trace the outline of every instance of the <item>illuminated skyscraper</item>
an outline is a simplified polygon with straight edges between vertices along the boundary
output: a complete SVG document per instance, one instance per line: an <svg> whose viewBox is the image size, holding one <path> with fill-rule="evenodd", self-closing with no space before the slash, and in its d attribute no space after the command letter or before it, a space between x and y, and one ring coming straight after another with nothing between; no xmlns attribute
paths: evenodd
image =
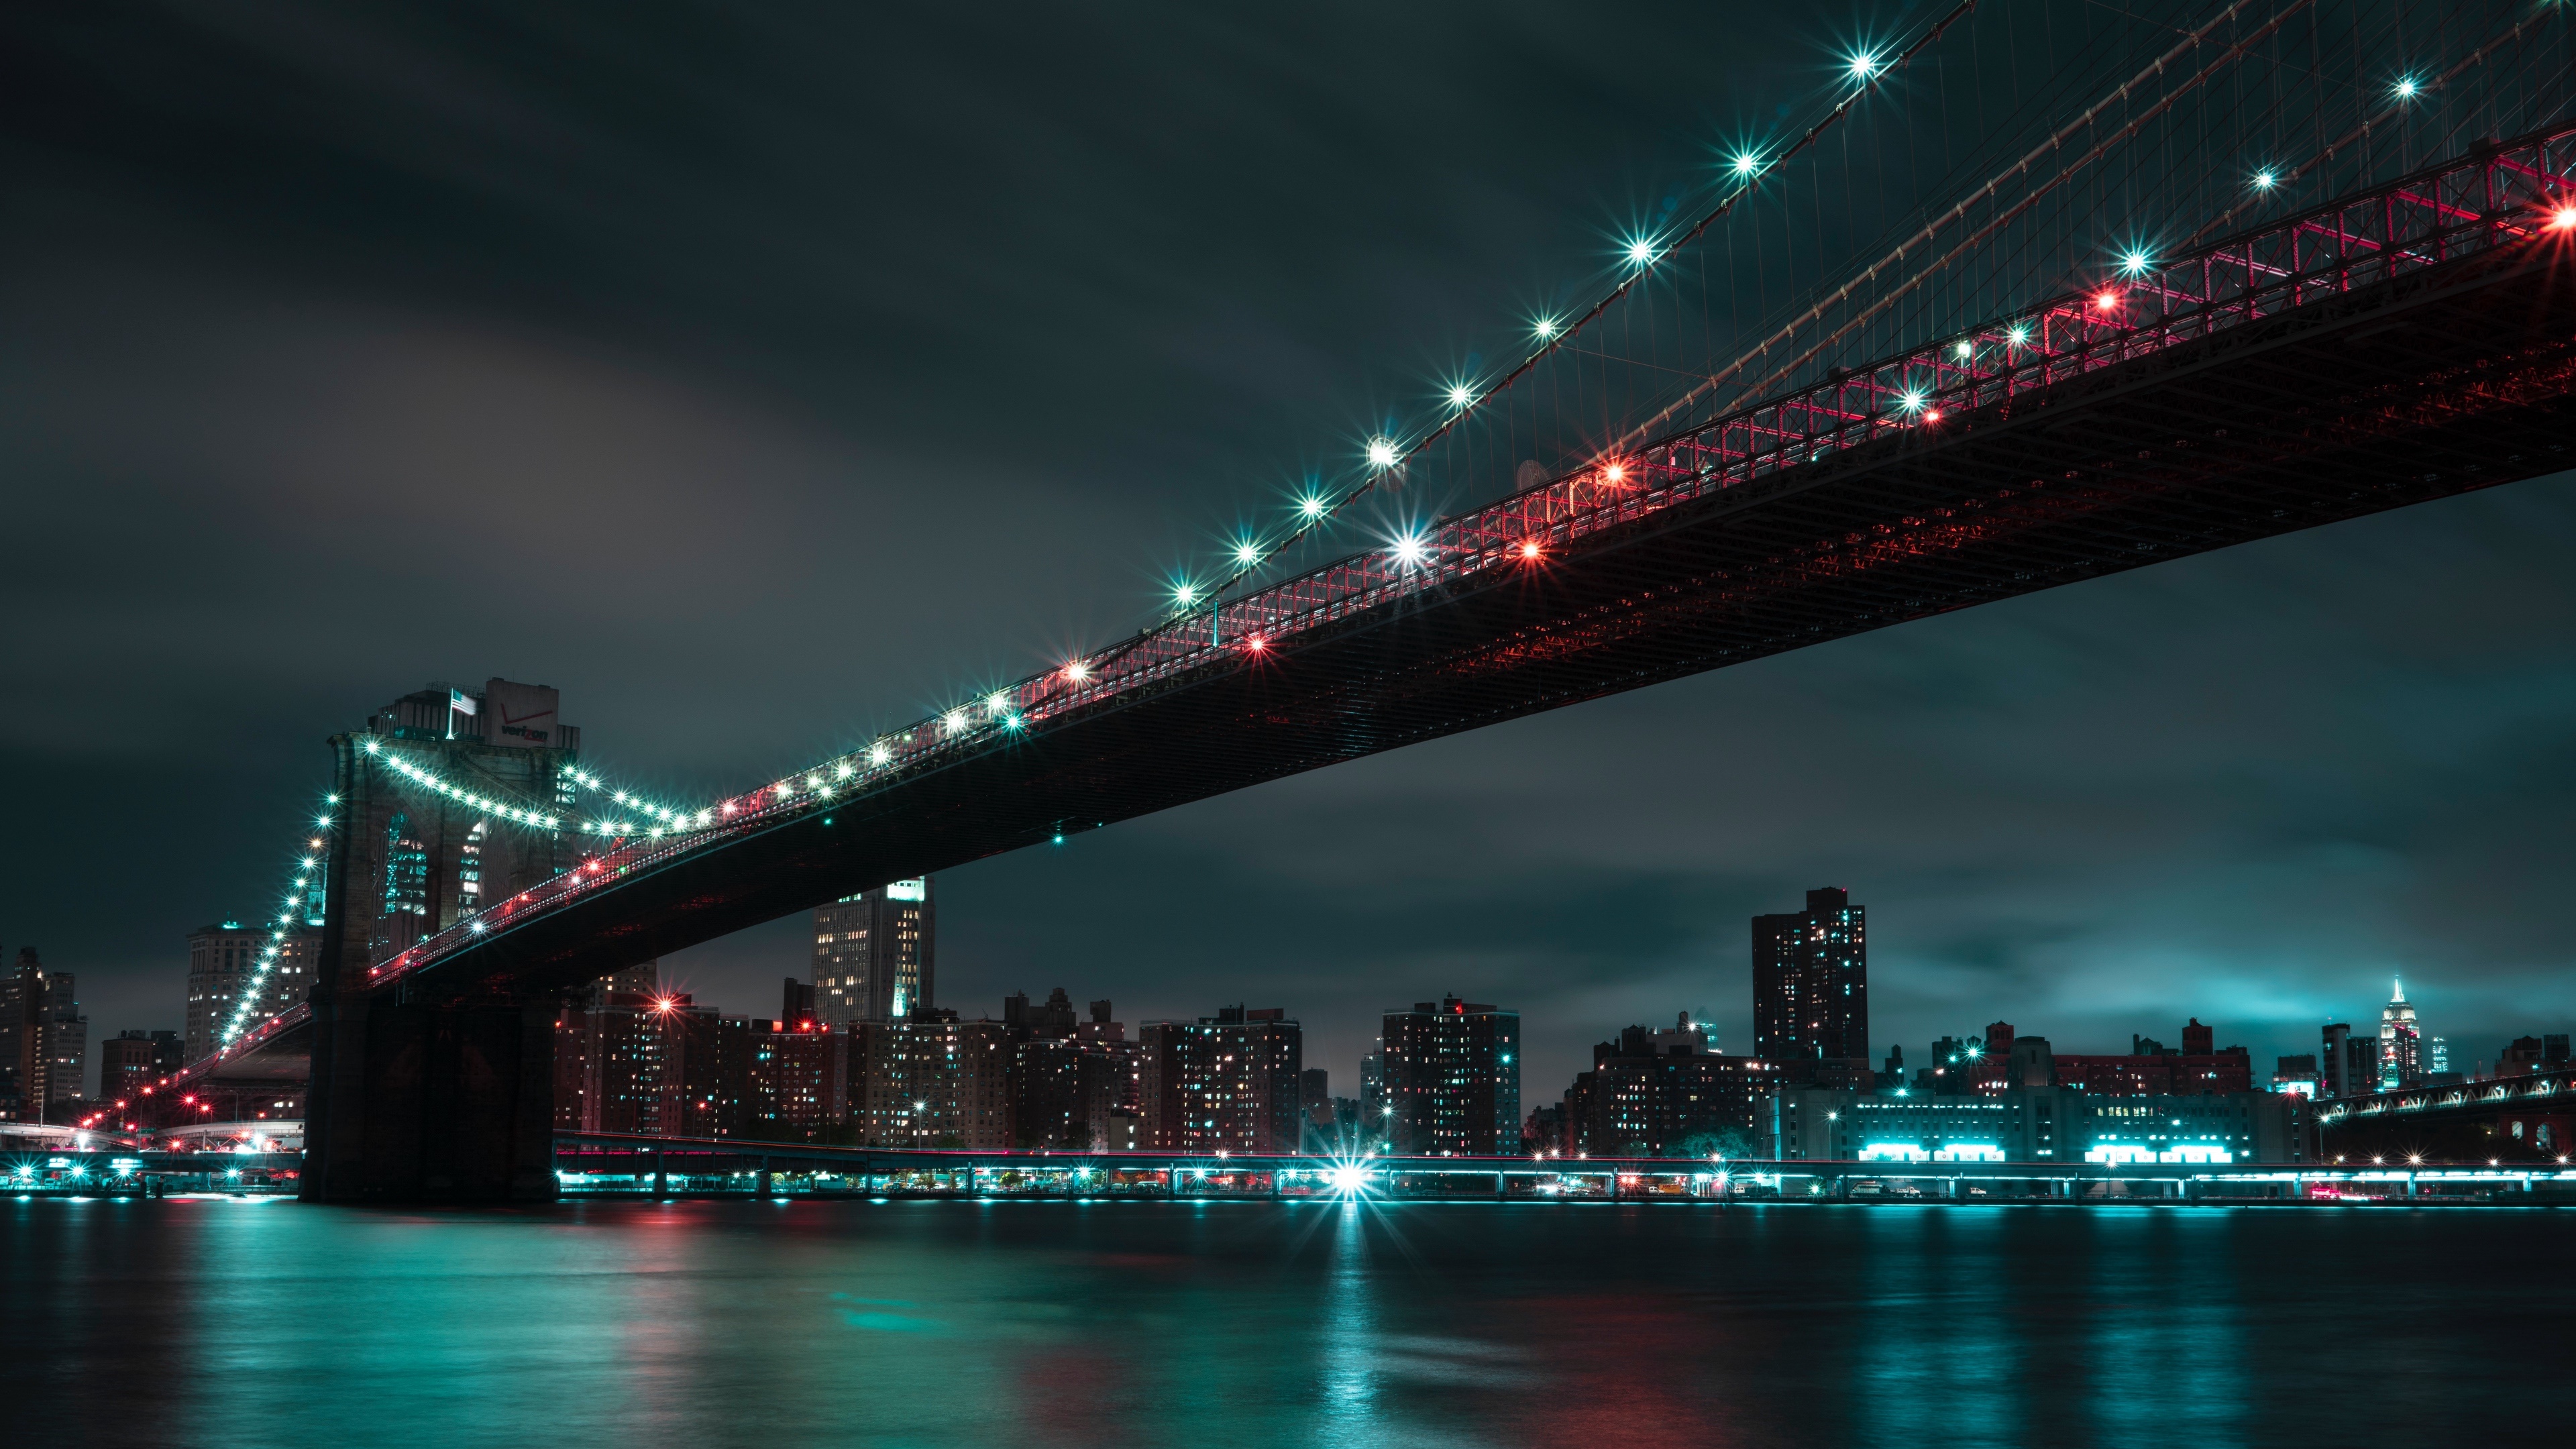
<svg viewBox="0 0 2576 1449"><path fill-rule="evenodd" d="M1520 1123L1519 1013L1452 997L1383 1014L1381 1073L1385 1105L1395 1108L1381 1123L1394 1152L1413 1155L1487 1155L1518 1150Z"/></svg>
<svg viewBox="0 0 2576 1449"><path fill-rule="evenodd" d="M1237 1005L1222 1007L1213 1018L1143 1023L1139 1033L1138 1082L1147 1146L1163 1151L1272 1153L1297 1151L1303 1136L1298 1126L1302 1068L1302 1030L1281 1008L1250 1009Z"/></svg>
<svg viewBox="0 0 2576 1449"><path fill-rule="evenodd" d="M2396 981L2390 1002L2383 1008L2380 1031L2379 1084L2381 1090L2391 1090L2420 1083L2424 1074L2421 1032L2415 1009L2403 996L2402 981Z"/></svg>
<svg viewBox="0 0 2576 1449"><path fill-rule="evenodd" d="M935 1005L935 904L929 879L897 881L815 910L812 973L815 1018L828 1029L858 1021L886 1022Z"/></svg>
<svg viewBox="0 0 2576 1449"><path fill-rule="evenodd" d="M1780 1062L1788 1072L1802 1073L1804 1063L1822 1060L1858 1060L1865 1072L1869 1053L1866 965L1865 907L1851 904L1845 889L1827 888L1807 891L1807 908L1803 913L1762 915L1752 918L1755 1057Z"/></svg>
<svg viewBox="0 0 2576 1449"><path fill-rule="evenodd" d="M288 927L271 921L254 925L228 921L201 927L189 934L183 1053L187 1064L203 1059L221 1047L225 1026L236 1018L236 1002L256 985L258 999L244 1021L256 1023L306 1000L314 984L320 934L309 926ZM271 966L264 976L258 971L263 960Z"/></svg>

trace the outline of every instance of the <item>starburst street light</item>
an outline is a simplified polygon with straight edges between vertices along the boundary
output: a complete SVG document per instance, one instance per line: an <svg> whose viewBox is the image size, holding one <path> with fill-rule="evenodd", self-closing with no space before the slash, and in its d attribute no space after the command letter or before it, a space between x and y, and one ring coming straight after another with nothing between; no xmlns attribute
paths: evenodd
<svg viewBox="0 0 2576 1449"><path fill-rule="evenodd" d="M1864 51L1854 56L1849 63L1850 74L1854 80L1866 80L1878 72L1881 67L1881 62L1872 52Z"/></svg>
<svg viewBox="0 0 2576 1449"><path fill-rule="evenodd" d="M1310 520L1322 517L1326 507L1325 500L1319 496L1308 495L1300 499L1298 509L1301 516Z"/></svg>
<svg viewBox="0 0 2576 1449"><path fill-rule="evenodd" d="M2027 326L2017 325L2008 330L2007 339L2010 344L2017 347L2025 345L2029 342L2030 332Z"/></svg>
<svg viewBox="0 0 2576 1449"><path fill-rule="evenodd" d="M1761 160L1757 155L1748 152L1738 154L1732 161L1732 172L1739 177L1749 177L1757 173L1761 168Z"/></svg>
<svg viewBox="0 0 2576 1449"><path fill-rule="evenodd" d="M1185 583L1176 586L1173 591L1173 597L1176 604L1186 607L1194 603L1198 596L1198 591L1194 585Z"/></svg>
<svg viewBox="0 0 2576 1449"><path fill-rule="evenodd" d="M1372 440L1367 447L1367 459L1372 466L1381 469L1392 468L1398 460L1398 452L1395 444L1392 440L1381 437Z"/></svg>
<svg viewBox="0 0 2576 1449"><path fill-rule="evenodd" d="M2269 191L2278 184L2278 176L2271 168L2257 170L2252 179L2252 185L2259 191Z"/></svg>
<svg viewBox="0 0 2576 1449"><path fill-rule="evenodd" d="M1406 535L1397 540L1393 549L1394 555L1399 562L1409 566L1421 564L1426 555L1426 543L1419 535Z"/></svg>
<svg viewBox="0 0 2576 1449"><path fill-rule="evenodd" d="M1650 240L1640 239L1631 243L1627 249L1627 257L1632 264L1643 265L1652 261L1657 251Z"/></svg>
<svg viewBox="0 0 2576 1449"><path fill-rule="evenodd" d="M2150 267L2150 258L2141 250L2132 249L2122 256L2119 268L2123 275L2133 277L2143 275Z"/></svg>
<svg viewBox="0 0 2576 1449"><path fill-rule="evenodd" d="M1261 555L1257 545L1249 541L1238 543L1234 551L1234 557L1238 563L1247 566L1258 562Z"/></svg>
<svg viewBox="0 0 2576 1449"><path fill-rule="evenodd" d="M1534 324L1533 331L1535 336L1543 340L1555 338L1561 328L1559 322L1554 317L1543 317Z"/></svg>
<svg viewBox="0 0 2576 1449"><path fill-rule="evenodd" d="M2398 79L2392 87L2394 95L2401 100L2413 99L2420 92L2420 84L2413 76L2406 76Z"/></svg>
<svg viewBox="0 0 2576 1449"><path fill-rule="evenodd" d="M1474 400L1474 393L1467 385L1461 384L1452 387L1447 394L1451 406L1463 409L1469 406Z"/></svg>

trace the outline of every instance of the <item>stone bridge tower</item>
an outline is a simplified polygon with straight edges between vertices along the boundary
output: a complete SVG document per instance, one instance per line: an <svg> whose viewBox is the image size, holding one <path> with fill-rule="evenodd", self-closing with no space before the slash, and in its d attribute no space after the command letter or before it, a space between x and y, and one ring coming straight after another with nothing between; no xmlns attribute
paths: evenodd
<svg viewBox="0 0 2576 1449"><path fill-rule="evenodd" d="M315 1201L524 1201L552 1199L552 1049L558 1000L494 985L423 982L369 990L370 967L578 863L571 827L579 731L558 721L556 689L493 679L478 693L438 685L393 702L357 731L332 737L338 795L313 1005L314 1034L302 1197ZM555 816L564 828L551 830L509 819L511 809Z"/></svg>

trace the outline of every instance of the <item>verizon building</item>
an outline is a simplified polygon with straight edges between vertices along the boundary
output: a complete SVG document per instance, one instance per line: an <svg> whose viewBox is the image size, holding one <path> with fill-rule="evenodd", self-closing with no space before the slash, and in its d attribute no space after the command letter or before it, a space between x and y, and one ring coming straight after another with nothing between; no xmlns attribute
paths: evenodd
<svg viewBox="0 0 2576 1449"><path fill-rule="evenodd" d="M816 909L814 916L814 945L811 969L815 1018L828 1029L854 1022L886 1022L913 1014L935 1004L934 900L929 878L894 882Z"/></svg>

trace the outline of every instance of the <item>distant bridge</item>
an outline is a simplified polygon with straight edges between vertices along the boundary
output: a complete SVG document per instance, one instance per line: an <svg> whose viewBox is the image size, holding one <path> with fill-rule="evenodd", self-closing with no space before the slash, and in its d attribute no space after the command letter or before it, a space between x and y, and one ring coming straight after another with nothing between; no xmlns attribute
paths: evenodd
<svg viewBox="0 0 2576 1449"><path fill-rule="evenodd" d="M2320 1103L2314 1115L2323 1142L2323 1160L2348 1164L2399 1165L2429 1162L2566 1165L2576 1151L2576 1070L2563 1068L2465 1083L2411 1087Z"/></svg>

